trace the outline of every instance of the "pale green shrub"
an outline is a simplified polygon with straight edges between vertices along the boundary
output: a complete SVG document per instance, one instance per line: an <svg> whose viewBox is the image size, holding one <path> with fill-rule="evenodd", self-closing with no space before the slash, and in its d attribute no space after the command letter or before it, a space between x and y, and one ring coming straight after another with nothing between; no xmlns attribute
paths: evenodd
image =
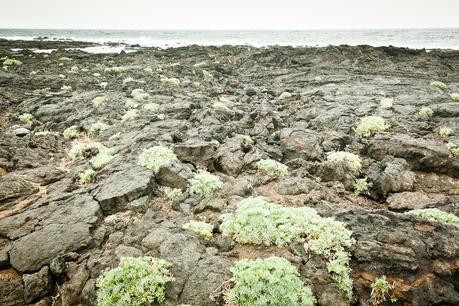
<svg viewBox="0 0 459 306"><path fill-rule="evenodd" d="M315 304L315 299L310 289L304 285L296 268L290 262L283 258L273 256L265 259L257 259L253 261L243 260L238 261L230 270L233 276L234 286L226 295L226 300L229 305L252 306L311 306Z"/></svg>
<svg viewBox="0 0 459 306"><path fill-rule="evenodd" d="M393 106L394 99L392 98L383 98L382 100L381 98L380 105L382 109L391 109Z"/></svg>
<svg viewBox="0 0 459 306"><path fill-rule="evenodd" d="M79 70L78 66L72 66L70 70L67 72L74 74L78 74Z"/></svg>
<svg viewBox="0 0 459 306"><path fill-rule="evenodd" d="M72 86L67 85L63 85L61 88L61 91L66 92L72 92L73 88L72 90Z"/></svg>
<svg viewBox="0 0 459 306"><path fill-rule="evenodd" d="M160 82L166 84L166 85L175 86L179 86L181 81L176 78L171 78L161 77L160 80Z"/></svg>
<svg viewBox="0 0 459 306"><path fill-rule="evenodd" d="M135 79L132 77L130 76L128 77L123 80L123 84L127 84L133 82L135 82Z"/></svg>
<svg viewBox="0 0 459 306"><path fill-rule="evenodd" d="M356 180L353 187L354 187L354 189L353 196L357 197L359 195L364 192L367 192L372 185L371 183L368 183L366 178L362 179L356 179Z"/></svg>
<svg viewBox="0 0 459 306"><path fill-rule="evenodd" d="M126 111L124 115L122 117L122 121L131 121L137 119L139 117L139 113L138 110L134 109L129 109L131 110Z"/></svg>
<svg viewBox="0 0 459 306"><path fill-rule="evenodd" d="M96 156L92 158L90 162L93 168L97 170L101 169L106 165L114 158L113 153L111 150L102 150L104 151L99 151L99 152Z"/></svg>
<svg viewBox="0 0 459 306"><path fill-rule="evenodd" d="M164 260L146 256L134 258L130 257L121 258L119 266L102 274L97 281L97 306L145 306L152 305L163 302L165 298L165 286L168 282L175 281L168 269L173 265L169 262Z"/></svg>
<svg viewBox="0 0 459 306"><path fill-rule="evenodd" d="M95 97L92 101L93 106L96 107L105 106L108 102L108 97L106 96L98 96L100 97Z"/></svg>
<svg viewBox="0 0 459 306"><path fill-rule="evenodd" d="M307 207L291 208L272 203L261 197L248 198L240 202L235 212L221 215L222 222L220 228L224 235L232 235L236 242L283 246L295 241L306 238L305 249L324 256L328 260L327 269L340 290L350 299L352 295L352 282L349 265L350 257L346 250L356 241L351 237L352 232L346 229L343 223L332 219L320 217L314 209Z"/></svg>
<svg viewBox="0 0 459 306"><path fill-rule="evenodd" d="M446 89L447 87L448 86L444 83L440 81L434 81L429 84L433 87L439 88L442 89Z"/></svg>
<svg viewBox="0 0 459 306"><path fill-rule="evenodd" d="M89 133L94 134L96 134L104 131L108 129L109 125L106 124L102 122L96 122L91 125L89 129Z"/></svg>
<svg viewBox="0 0 459 306"><path fill-rule="evenodd" d="M209 82L213 81L214 77L211 73L205 70L202 71L202 72L204 80L208 82Z"/></svg>
<svg viewBox="0 0 459 306"><path fill-rule="evenodd" d="M381 132L387 130L390 126L385 122L384 118L377 116L368 116L363 118L362 118L360 122L355 131L356 135L364 137L367 137L376 132Z"/></svg>
<svg viewBox="0 0 459 306"><path fill-rule="evenodd" d="M276 177L283 177L288 174L288 167L285 165L277 161L270 159L265 159L258 161L256 164L257 169L262 172L268 175Z"/></svg>
<svg viewBox="0 0 459 306"><path fill-rule="evenodd" d="M90 143L81 143L74 145L68 153L68 157L72 160L82 156L87 151L93 149L97 149L97 153L90 161L93 168L97 170L103 167L113 159L115 152L114 150L106 147L102 144L97 142L92 142Z"/></svg>
<svg viewBox="0 0 459 306"><path fill-rule="evenodd" d="M108 84L108 82L103 82L99 83L99 85L102 90L105 90L107 88Z"/></svg>
<svg viewBox="0 0 459 306"><path fill-rule="evenodd" d="M134 101L135 100L129 99L125 102L125 108L130 109L137 108L139 104Z"/></svg>
<svg viewBox="0 0 459 306"><path fill-rule="evenodd" d="M395 283L390 284L387 280L385 275L383 276L375 279L375 281L371 284L372 292L371 290L370 302L374 305L378 305L384 302L389 298L390 301L394 303L397 302L397 298L392 294L391 293L395 288Z"/></svg>
<svg viewBox="0 0 459 306"><path fill-rule="evenodd" d="M19 120L23 123L28 123L34 118L32 114L28 113L25 113L18 116Z"/></svg>
<svg viewBox="0 0 459 306"><path fill-rule="evenodd" d="M450 154L454 157L459 158L459 146L451 142L450 141L447 145L447 148Z"/></svg>
<svg viewBox="0 0 459 306"><path fill-rule="evenodd" d="M423 119L428 119L432 117L433 115L433 110L431 108L427 107L422 107L419 111L418 113L420 117L425 118Z"/></svg>
<svg viewBox="0 0 459 306"><path fill-rule="evenodd" d="M459 93L451 93L450 96L453 101L459 102Z"/></svg>
<svg viewBox="0 0 459 306"><path fill-rule="evenodd" d="M286 91L282 93L279 97L279 99L283 100L284 99L288 99L292 97L292 94L289 92Z"/></svg>
<svg viewBox="0 0 459 306"><path fill-rule="evenodd" d="M79 132L79 130L77 126L72 126L64 130L63 135L64 138L67 139L72 139L77 137Z"/></svg>
<svg viewBox="0 0 459 306"><path fill-rule="evenodd" d="M332 162L336 164L340 164L344 163L348 165L351 170L357 173L359 173L362 167L361 160L359 156L349 152L340 151L336 152L331 152L327 154L327 160Z"/></svg>
<svg viewBox="0 0 459 306"><path fill-rule="evenodd" d="M138 88L139 89L135 89L131 92L131 96L135 101L142 102L149 99L150 95L147 93L142 89Z"/></svg>
<svg viewBox="0 0 459 306"><path fill-rule="evenodd" d="M144 105L144 110L145 110L151 113L158 113L159 111L159 106L160 108L159 104L155 103L148 103Z"/></svg>
<svg viewBox="0 0 459 306"><path fill-rule="evenodd" d="M197 174L193 178L189 180L191 185L189 190L192 194L196 194L204 198L208 198L213 196L222 188L223 184L218 176L213 175L208 172L204 170L198 170Z"/></svg>
<svg viewBox="0 0 459 306"><path fill-rule="evenodd" d="M424 219L435 222L438 222L459 227L459 217L458 217L454 215L443 211L436 208L427 208L425 209L415 209L407 212L404 214L414 215L418 216Z"/></svg>
<svg viewBox="0 0 459 306"><path fill-rule="evenodd" d="M32 75L33 76L38 74L38 71L34 70L33 69L30 73L30 75Z"/></svg>
<svg viewBox="0 0 459 306"><path fill-rule="evenodd" d="M219 112L226 113L232 113L232 110L223 102L217 101L212 104L212 108Z"/></svg>
<svg viewBox="0 0 459 306"><path fill-rule="evenodd" d="M441 127L438 132L439 136L442 138L446 138L454 134L454 132L451 128L447 127Z"/></svg>
<svg viewBox="0 0 459 306"><path fill-rule="evenodd" d="M162 191L163 193L166 197L167 198L171 200L174 200L179 197L183 193L181 189L179 188L174 188L166 186L162 188Z"/></svg>
<svg viewBox="0 0 459 306"><path fill-rule="evenodd" d="M124 67L107 67L109 68L105 68L104 72L106 73L117 74L125 72L128 69Z"/></svg>
<svg viewBox="0 0 459 306"><path fill-rule="evenodd" d="M114 134L108 138L110 139L108 140L118 140L120 138L121 134L121 132L117 132L119 133Z"/></svg>
<svg viewBox="0 0 459 306"><path fill-rule="evenodd" d="M310 78L309 81L312 82L319 82L323 81L322 77L318 76L317 76Z"/></svg>
<svg viewBox="0 0 459 306"><path fill-rule="evenodd" d="M93 177L95 173L95 171L91 169L88 169L86 170L80 174L80 183L85 184L89 184L92 180Z"/></svg>
<svg viewBox="0 0 459 306"><path fill-rule="evenodd" d="M139 156L138 163L141 166L151 170L155 173L158 173L161 168L170 164L172 161L177 160L177 157L173 151L165 147L159 146L156 146L143 150Z"/></svg>
<svg viewBox="0 0 459 306"><path fill-rule="evenodd" d="M7 58L3 61L3 65L6 66L18 66L22 65L22 62L20 60Z"/></svg>
<svg viewBox="0 0 459 306"><path fill-rule="evenodd" d="M62 62L69 62L73 60L72 58L66 57L60 57L58 60Z"/></svg>
<svg viewBox="0 0 459 306"><path fill-rule="evenodd" d="M198 234L205 239L208 240L212 238L213 225L205 222L191 220L187 223L183 225L183 229L190 230Z"/></svg>

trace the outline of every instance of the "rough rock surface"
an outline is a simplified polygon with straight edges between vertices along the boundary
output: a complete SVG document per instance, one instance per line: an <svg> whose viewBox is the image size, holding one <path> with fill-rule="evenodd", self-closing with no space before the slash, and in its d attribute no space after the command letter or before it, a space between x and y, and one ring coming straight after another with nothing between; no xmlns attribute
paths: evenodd
<svg viewBox="0 0 459 306"><path fill-rule="evenodd" d="M454 51L338 46L320 48L284 47L255 48L244 46L203 47L195 46L167 49L145 48L136 53L90 54L72 48L93 44L65 41L0 41L0 56L20 59L24 65L0 70L0 305L96 305L96 279L106 270L116 266L122 256L156 256L170 261L175 281L167 285L165 305L224 305L222 292L232 283L230 269L236 260L281 255L297 266L305 283L311 287L319 305L369 305L372 281L384 274L395 286L396 305L459 305L459 227L425 220L403 212L421 208L437 208L459 216L459 160L448 151L447 142L459 144L459 103L452 101L449 95L459 91L459 52ZM341 294L328 272L325 259L307 252L300 242L282 248L239 244L218 230L219 216L234 210L238 202L251 195L263 196L274 202L293 207L311 206L322 216L341 220L352 232L356 242L350 249L354 300L350 301ZM67 156L72 146L92 141L98 142L113 150L115 157L84 181L79 176L93 167L90 162L97 150L91 150L72 160ZM189 181L200 168L219 176L224 185L215 197L204 199L187 191ZM137 164L139 154L146 148L159 145L172 149L178 157L155 174ZM364 138L354 134L361 117L371 115L382 116L391 128ZM267 157L288 165L288 176L276 179L257 170L256 162ZM361 171L352 171L347 164L337 164L327 161L327 152L346 151L361 156ZM123 120L130 94L136 87L145 90L149 96L137 106L138 117L133 120ZM213 225L213 237L207 241L182 226L190 220L205 221ZM358 196L353 195L355 180L366 178L370 186ZM435 114L428 121L416 115L422 106L430 106ZM61 133L71 126L77 126L78 134L72 139L65 139ZM385 97L394 98L393 108L382 110L379 103ZM183 194L167 198L165 187L180 188ZM108 126L99 133L90 132L92 124L100 121ZM57 48L47 56L24 48ZM441 127L449 127L455 132L444 139L438 134ZM433 80L441 80L449 86L443 90L429 86ZM23 113L31 113L35 118L25 125L18 118ZM93 98L107 96L105 105L94 106ZM144 103L157 103L157 111L150 112L144 109ZM124 66L125 72L111 73L106 68ZM179 85L164 83L163 77L179 79ZM62 56L72 58L71 63L60 64ZM278 98L285 90L292 94L288 99ZM203 69L212 74L211 80L203 78ZM72 92L61 91L63 85L72 86ZM78 66L78 73L71 73L72 66Z"/></svg>

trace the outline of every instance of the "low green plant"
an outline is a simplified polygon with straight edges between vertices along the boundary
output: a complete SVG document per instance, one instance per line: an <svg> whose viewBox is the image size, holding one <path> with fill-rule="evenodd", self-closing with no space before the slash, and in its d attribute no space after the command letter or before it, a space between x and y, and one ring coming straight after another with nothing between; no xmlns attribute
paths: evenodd
<svg viewBox="0 0 459 306"><path fill-rule="evenodd" d="M288 174L288 167L285 165L277 161L270 159L262 159L256 163L256 166L259 171L268 175L276 177L283 177Z"/></svg>
<svg viewBox="0 0 459 306"><path fill-rule="evenodd" d="M23 123L28 123L34 118L32 114L28 113L23 113L25 114L22 114L18 116L19 120Z"/></svg>
<svg viewBox="0 0 459 306"><path fill-rule="evenodd" d="M88 169L86 170L80 174L80 183L85 184L89 184L92 180L93 177L95 173L95 171L91 169Z"/></svg>
<svg viewBox="0 0 459 306"><path fill-rule="evenodd" d="M323 81L322 77L318 76L316 76L309 79L310 82L317 82L315 83Z"/></svg>
<svg viewBox="0 0 459 306"><path fill-rule="evenodd" d="M429 84L433 87L434 87L442 89L446 89L448 86L444 83L440 81L434 81Z"/></svg>
<svg viewBox="0 0 459 306"><path fill-rule="evenodd" d="M62 62L69 62L73 60L72 58L66 57L60 57L58 60Z"/></svg>
<svg viewBox="0 0 459 306"><path fill-rule="evenodd" d="M114 66L116 67L111 67L105 68L104 72L107 73L113 74L117 74L125 72L127 69L127 68L119 66Z"/></svg>
<svg viewBox="0 0 459 306"><path fill-rule="evenodd" d="M131 93L131 97L136 101L141 102L145 101L149 99L150 95L142 89L138 88L139 89L134 89Z"/></svg>
<svg viewBox="0 0 459 306"><path fill-rule="evenodd" d="M129 100L126 100L125 105L124 103L125 108L129 109L133 109L138 107L140 105L134 101L136 100L131 99L127 99Z"/></svg>
<svg viewBox="0 0 459 306"><path fill-rule="evenodd" d="M205 222L192 220L187 223L183 225L183 229L190 230L198 234L205 239L208 240L212 238L213 225Z"/></svg>
<svg viewBox="0 0 459 306"><path fill-rule="evenodd" d="M181 189L179 188L174 188L166 186L165 185L162 189L162 191L166 198L167 198L170 200L174 200L179 197L183 193Z"/></svg>
<svg viewBox="0 0 459 306"><path fill-rule="evenodd" d="M121 132L117 132L119 133L114 134L108 138L110 139L108 140L118 140L120 138L121 134Z"/></svg>
<svg viewBox="0 0 459 306"><path fill-rule="evenodd" d="M284 99L288 99L292 97L292 94L290 92L284 91L279 97L279 99L283 100Z"/></svg>
<svg viewBox="0 0 459 306"><path fill-rule="evenodd" d="M450 96L453 101L459 102L459 93L451 93Z"/></svg>
<svg viewBox="0 0 459 306"><path fill-rule="evenodd" d="M37 75L38 73L38 71L34 70L33 69L30 73L31 76Z"/></svg>
<svg viewBox="0 0 459 306"><path fill-rule="evenodd" d="M160 82L170 86L179 86L180 84L180 80L176 78L171 78L161 77L160 80Z"/></svg>
<svg viewBox="0 0 459 306"><path fill-rule="evenodd" d="M97 306L117 306L121 305L128 306L148 306L163 302L165 298L165 285L175 280L169 270L172 265L170 262L160 259L146 256L137 258L129 257L121 258L119 266L104 273L97 279Z"/></svg>
<svg viewBox="0 0 459 306"><path fill-rule="evenodd" d="M94 107L98 107L105 106L108 102L108 97L106 96L98 96L100 97L95 97L92 101L92 103Z"/></svg>
<svg viewBox="0 0 459 306"><path fill-rule="evenodd" d="M451 142L450 141L447 145L447 148L449 152L451 155L452 156L456 158L459 158L459 145L457 145Z"/></svg>
<svg viewBox="0 0 459 306"><path fill-rule="evenodd" d="M431 108L427 107L422 107L419 111L418 113L420 117L425 118L423 119L428 119L432 117L433 115L433 110Z"/></svg>
<svg viewBox="0 0 459 306"><path fill-rule="evenodd" d="M348 166L353 172L358 173L360 172L362 166L360 157L358 155L348 152L340 151L336 151L338 152L331 152L327 154L327 160L332 162L336 164L342 164L344 163L348 165Z"/></svg>
<svg viewBox="0 0 459 306"><path fill-rule="evenodd" d="M107 88L108 84L108 82L103 82L99 83L99 85L102 90L105 90Z"/></svg>
<svg viewBox="0 0 459 306"><path fill-rule="evenodd" d="M84 156L85 152L92 150L97 150L97 154L90 160L91 164L94 169L98 170L102 168L114 158L115 151L113 149L109 148L98 142L92 142L88 143L80 143L73 146L69 152L68 157L73 160L79 157Z"/></svg>
<svg viewBox="0 0 459 306"><path fill-rule="evenodd" d="M221 224L220 229L224 235L232 235L234 240L241 243L245 243L284 246L292 242L306 239L304 245L305 249L323 256L328 260L327 268L332 278L346 297L352 299L352 282L349 265L350 256L346 250L356 241L351 237L352 232L346 229L344 224L331 218L321 218L314 209L307 207L292 208L269 202L263 197L255 198L247 198L239 203L235 212L220 215Z"/></svg>
<svg viewBox="0 0 459 306"><path fill-rule="evenodd" d="M234 286L227 293L225 298L228 305L249 306L311 306L315 304L315 299L310 289L304 285L299 275L298 271L290 262L283 258L274 256L266 259L257 259L253 261L245 260L240 260L230 269Z"/></svg>
<svg viewBox="0 0 459 306"><path fill-rule="evenodd" d="M4 58L3 65L8 67L9 66L18 66L22 65L22 62L20 60L7 58L5 60Z"/></svg>
<svg viewBox="0 0 459 306"><path fill-rule="evenodd" d="M73 88L72 90L72 86L67 85L63 85L61 88L61 91L69 93L70 92L72 92Z"/></svg>
<svg viewBox="0 0 459 306"><path fill-rule="evenodd" d="M77 126L72 126L64 130L63 135L64 138L67 139L72 139L77 137L79 132L79 130Z"/></svg>
<svg viewBox="0 0 459 306"><path fill-rule="evenodd" d="M232 110L228 107L226 103L218 101L217 101L212 104L212 108L219 112L226 113L232 113Z"/></svg>
<svg viewBox="0 0 459 306"><path fill-rule="evenodd" d="M129 77L123 79L123 84L127 84L130 83L135 82L135 79L133 77L129 76Z"/></svg>
<svg viewBox="0 0 459 306"><path fill-rule="evenodd" d="M222 187L223 183L218 176L213 175L208 172L204 170L198 170L198 171L193 178L189 180L191 184L189 190L192 194L196 194L204 198L209 198L214 196Z"/></svg>
<svg viewBox="0 0 459 306"><path fill-rule="evenodd" d="M364 179L356 179L356 180L353 187L354 187L354 189L353 196L356 197L363 193L363 192L367 192L372 185L372 184L367 182L367 178L362 178Z"/></svg>
<svg viewBox="0 0 459 306"><path fill-rule="evenodd" d="M211 73L205 70L202 71L203 77L203 79L208 82L209 82L213 81L214 77Z"/></svg>
<svg viewBox="0 0 459 306"><path fill-rule="evenodd" d="M381 132L387 130L390 126L385 122L384 118L377 116L368 116L363 118L362 118L359 124L355 130L356 135L359 136L364 137L368 137L372 135L373 133L377 132Z"/></svg>
<svg viewBox="0 0 459 306"><path fill-rule="evenodd" d="M415 209L407 212L404 214L414 215L418 216L424 219L435 222L439 222L445 224L452 225L458 227L459 227L459 217L458 217L454 215L443 211L436 208L427 208L423 209Z"/></svg>
<svg viewBox="0 0 459 306"><path fill-rule="evenodd" d="M393 106L394 99L392 98L384 98L382 99L381 99L380 103L380 107L383 109L391 109Z"/></svg>
<svg viewBox="0 0 459 306"><path fill-rule="evenodd" d="M447 138L452 135L454 134L454 133L453 129L452 129L448 127L441 127L438 132L438 133L441 138Z"/></svg>
<svg viewBox="0 0 459 306"><path fill-rule="evenodd" d="M159 104L155 103L148 103L144 105L144 110L145 110L151 113L158 113L159 111L159 106L160 108Z"/></svg>
<svg viewBox="0 0 459 306"><path fill-rule="evenodd" d="M102 150L104 151L100 151L97 155L92 158L90 162L92 167L97 170L101 169L106 165L114 158L113 153L113 151L109 150Z"/></svg>
<svg viewBox="0 0 459 306"><path fill-rule="evenodd" d="M89 133L93 134L97 134L102 132L108 129L109 127L110 126L104 123L99 121L99 122L94 123L90 126L89 131Z"/></svg>
<svg viewBox="0 0 459 306"><path fill-rule="evenodd" d="M163 167L169 165L172 161L177 160L177 157L173 151L168 148L161 146L155 146L150 148L143 150L139 156L138 163L141 166L151 170L156 174Z"/></svg>
<svg viewBox="0 0 459 306"><path fill-rule="evenodd" d="M381 276L383 277L377 278L375 280L371 285L372 290L371 293L370 298L370 302L374 305L378 305L384 302L388 299L393 303L397 302L397 299L394 294L390 293L396 288L395 283L390 284L387 280L385 275Z"/></svg>
<svg viewBox="0 0 459 306"><path fill-rule="evenodd" d="M129 111L128 109L122 117L122 122L135 120L139 117L139 113L138 110L134 109L130 109Z"/></svg>
<svg viewBox="0 0 459 306"><path fill-rule="evenodd" d="M72 66L70 70L68 72L73 74L77 74L79 73L79 69L78 66Z"/></svg>

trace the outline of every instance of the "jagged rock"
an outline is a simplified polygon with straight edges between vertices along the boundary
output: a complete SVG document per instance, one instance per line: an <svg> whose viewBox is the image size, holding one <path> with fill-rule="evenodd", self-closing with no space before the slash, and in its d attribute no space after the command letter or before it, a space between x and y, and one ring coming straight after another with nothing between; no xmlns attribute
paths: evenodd
<svg viewBox="0 0 459 306"><path fill-rule="evenodd" d="M317 171L317 175L320 177L322 181L326 182L330 182L334 181L341 182L346 190L353 190L353 187L356 180L356 176L354 172L350 169L347 163L337 163L329 161L324 161L326 162L321 163Z"/></svg>
<svg viewBox="0 0 459 306"><path fill-rule="evenodd" d="M9 240L7 239L0 238L0 268L1 268L5 267L8 263L9 259L8 251L9 252L11 248L11 244Z"/></svg>
<svg viewBox="0 0 459 306"><path fill-rule="evenodd" d="M169 165L162 167L156 175L156 179L158 183L163 186L166 186L174 188L185 188L189 185L189 181L194 175L190 168L182 163L178 161L174 160Z"/></svg>
<svg viewBox="0 0 459 306"><path fill-rule="evenodd" d="M178 144L174 146L174 151L178 158L182 161L194 162L203 164L207 163L215 152L215 147L214 143L197 140L191 140L184 143Z"/></svg>
<svg viewBox="0 0 459 306"><path fill-rule="evenodd" d="M0 270L0 305L17 306L22 306L25 304L24 297L24 289L21 276L13 269Z"/></svg>
<svg viewBox="0 0 459 306"><path fill-rule="evenodd" d="M316 131L305 129L298 129L286 128L281 130L279 135L281 148L284 154L285 159L289 160L298 158L302 158L308 160L316 160L321 156L323 151L320 145L321 141L322 141Z"/></svg>
<svg viewBox="0 0 459 306"><path fill-rule="evenodd" d="M444 195L440 194L427 194L420 192L401 192L390 195L387 199L387 203L389 203L389 209L397 211L398 210L404 210L419 209L437 207L445 205L449 202L449 198Z"/></svg>
<svg viewBox="0 0 459 306"><path fill-rule="evenodd" d="M30 303L44 296L50 292L51 275L50 275L48 266L44 266L41 270L36 273L32 274L23 274L24 292L24 296L26 303Z"/></svg>
<svg viewBox="0 0 459 306"><path fill-rule="evenodd" d="M116 212L127 210L130 202L150 194L153 192L154 186L154 175L152 171L143 168L139 166L133 166L124 169L109 176L100 183L98 188L93 193L94 197L99 203L101 208L105 215L112 214Z"/></svg>
<svg viewBox="0 0 459 306"><path fill-rule="evenodd" d="M30 132L30 130L26 128L20 127L22 128L18 128L14 130L14 134L19 137L23 137L29 134Z"/></svg>
<svg viewBox="0 0 459 306"><path fill-rule="evenodd" d="M318 184L314 180L307 178L293 177L289 177L279 181L277 185L277 192L282 195L298 195L304 193L309 193L312 189L316 188Z"/></svg>
<svg viewBox="0 0 459 306"><path fill-rule="evenodd" d="M38 192L39 188L21 178L11 174L6 174L8 175L0 176L0 203L8 202L18 198L25 197Z"/></svg>

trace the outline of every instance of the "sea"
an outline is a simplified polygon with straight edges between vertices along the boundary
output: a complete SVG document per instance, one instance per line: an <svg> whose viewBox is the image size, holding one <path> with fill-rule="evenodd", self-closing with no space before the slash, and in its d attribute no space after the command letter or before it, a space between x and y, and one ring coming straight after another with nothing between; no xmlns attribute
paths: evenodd
<svg viewBox="0 0 459 306"><path fill-rule="evenodd" d="M101 48L93 48L94 52L113 49L119 51L130 45L136 45L144 47L157 47L162 48L186 46L195 44L208 46L233 45L247 45L257 47L278 45L283 46L319 46L340 45L344 44L352 45L390 46L405 47L419 49L450 49L459 50L459 28L443 28L441 29L382 29L348 30L275 30L271 31L235 30L222 31L202 30L103 30L47 29L0 29L0 38L12 39L31 40L39 38L49 40L71 40L95 42L106 45ZM123 44L123 47L113 46L113 43Z"/></svg>

